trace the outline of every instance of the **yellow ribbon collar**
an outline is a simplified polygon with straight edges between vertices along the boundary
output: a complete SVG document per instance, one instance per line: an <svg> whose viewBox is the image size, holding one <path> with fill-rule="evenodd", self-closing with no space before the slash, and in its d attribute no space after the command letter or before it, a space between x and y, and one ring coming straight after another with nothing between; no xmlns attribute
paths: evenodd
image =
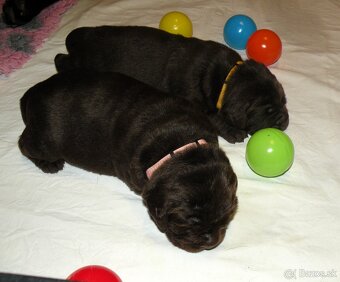
<svg viewBox="0 0 340 282"><path fill-rule="evenodd" d="M220 93L218 99L216 106L217 109L220 110L222 106L223 100L227 89L227 85L231 77L236 71L238 66L244 63L243 61L237 61L236 63L229 72L224 82Z"/></svg>

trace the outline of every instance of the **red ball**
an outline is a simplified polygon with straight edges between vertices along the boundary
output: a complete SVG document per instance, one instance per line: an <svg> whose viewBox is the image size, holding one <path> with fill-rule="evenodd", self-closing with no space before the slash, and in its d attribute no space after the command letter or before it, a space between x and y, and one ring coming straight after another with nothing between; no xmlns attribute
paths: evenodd
<svg viewBox="0 0 340 282"><path fill-rule="evenodd" d="M264 64L267 66L275 63L280 57L282 53L282 43L278 35L274 32L270 30L266 29L258 30L252 34L247 43L246 50L248 58L252 59L256 61Z"/></svg>
<svg viewBox="0 0 340 282"><path fill-rule="evenodd" d="M67 279L67 280L83 282L122 282L122 281L116 273L111 270L107 268L102 266L90 265L91 266L86 266L79 269L72 273Z"/></svg>

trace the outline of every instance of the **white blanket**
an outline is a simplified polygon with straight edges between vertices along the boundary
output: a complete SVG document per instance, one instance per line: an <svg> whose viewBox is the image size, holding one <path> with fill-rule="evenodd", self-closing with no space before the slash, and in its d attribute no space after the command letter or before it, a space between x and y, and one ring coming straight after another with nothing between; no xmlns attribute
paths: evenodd
<svg viewBox="0 0 340 282"><path fill-rule="evenodd" d="M92 264L103 265L113 270L126 282L147 282L253 281L266 282L296 280L307 281L340 281L340 137L340 2L336 0L311 1L305 0L287 1L256 0L205 1L197 0L176 1L142 0L100 1L82 0L65 14L57 30L23 68L0 80L0 272L7 272L61 278L65 278L77 268ZM220 139L220 143L230 159L239 181L238 191L239 209L222 244L214 250L193 254L174 247L150 220L140 197L132 193L126 185L116 178L98 175L67 165L62 172L52 175L43 173L21 154L17 146L17 140L24 127L19 111L19 100L27 89L55 73L53 61L55 54L65 51L64 41L67 34L76 27L100 25L143 25L157 27L162 16L172 10L182 11L190 17L193 23L195 37L223 42L223 28L227 19L234 14L246 14L252 17L259 28L269 28L278 33L283 43L283 53L278 63L270 68L285 88L290 116L290 124L286 132L294 142L296 152L294 166L284 175L277 178L262 178L251 171L245 160L246 142L234 145Z"/></svg>

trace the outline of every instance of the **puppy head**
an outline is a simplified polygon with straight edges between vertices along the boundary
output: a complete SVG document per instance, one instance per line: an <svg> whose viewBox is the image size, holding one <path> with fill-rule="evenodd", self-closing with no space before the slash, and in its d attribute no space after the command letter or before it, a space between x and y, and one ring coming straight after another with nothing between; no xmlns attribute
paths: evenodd
<svg viewBox="0 0 340 282"><path fill-rule="evenodd" d="M212 249L222 242L228 225L235 213L237 208L237 199L236 195L237 183L237 178L233 171L228 159L220 149L214 146L206 145L191 150L177 154L170 160L156 171L147 184L142 195L144 202L148 209L150 216L158 227L160 231L165 233L169 240L176 246L190 252L198 252L207 249Z"/></svg>
<svg viewBox="0 0 340 282"><path fill-rule="evenodd" d="M237 128L244 130L250 135L260 129L271 127L283 130L287 128L289 121L288 111L286 107L286 97L282 86L268 68L262 64L256 62L248 59L245 63L237 67L237 71L233 74L228 84L227 92L224 99L223 105L219 113L229 124Z"/></svg>

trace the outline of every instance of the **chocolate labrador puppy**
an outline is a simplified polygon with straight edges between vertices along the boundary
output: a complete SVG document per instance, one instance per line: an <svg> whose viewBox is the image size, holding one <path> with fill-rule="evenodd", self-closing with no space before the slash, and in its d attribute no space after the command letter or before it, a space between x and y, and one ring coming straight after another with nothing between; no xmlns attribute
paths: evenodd
<svg viewBox="0 0 340 282"><path fill-rule="evenodd" d="M176 246L190 252L197 252L215 247L222 242L228 225L236 212L237 204L237 179L226 155L219 147L216 133L204 114L185 100L162 92L124 75L115 73L91 73L78 70L74 72L62 72L34 86L25 93L21 100L21 111L23 120L26 126L19 140L19 147L22 153L44 172L55 173L62 169L65 162L96 173L116 176L125 182L136 194L141 195L151 217L161 232L165 233L170 241Z"/></svg>
<svg viewBox="0 0 340 282"><path fill-rule="evenodd" d="M221 44L211 41L205 41L195 38L188 38L178 35L174 35L154 28L137 26L102 26L98 27L84 27L76 29L67 36L66 45L69 54L58 54L55 59L56 69L62 71L77 68L100 71L115 71L131 76L156 88L182 97L198 105L208 116L222 137L232 143L243 141L247 136L262 128L273 127L283 130L287 128L289 120L284 90L274 75L264 65L251 60L243 61L237 52Z"/></svg>

